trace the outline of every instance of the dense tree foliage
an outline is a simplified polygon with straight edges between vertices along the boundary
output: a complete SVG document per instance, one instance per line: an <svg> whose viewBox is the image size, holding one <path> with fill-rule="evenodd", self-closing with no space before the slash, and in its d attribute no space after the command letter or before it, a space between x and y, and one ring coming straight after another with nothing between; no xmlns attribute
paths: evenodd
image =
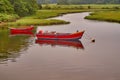
<svg viewBox="0 0 120 80"><path fill-rule="evenodd" d="M15 12L20 16L24 16L33 14L34 12L35 14L36 9L38 9L37 3L36 0L9 0L14 7Z"/></svg>
<svg viewBox="0 0 120 80"><path fill-rule="evenodd" d="M24 16L34 14L38 8L38 6L36 0L0 0L0 13L15 13L19 15L20 16Z"/></svg>
<svg viewBox="0 0 120 80"><path fill-rule="evenodd" d="M11 4L13 4L15 12L20 16L24 16L33 14L33 12L34 14L37 8L37 5L35 0L23 0L25 1L21 0L16 0L13 2L12 0Z"/></svg>
<svg viewBox="0 0 120 80"><path fill-rule="evenodd" d="M0 13L13 13L14 11L13 7L8 0L0 0Z"/></svg>
<svg viewBox="0 0 120 80"><path fill-rule="evenodd" d="M49 3L53 3L64 4L120 4L120 0L49 0ZM38 3L42 3L41 4L46 2L46 0L37 0Z"/></svg>

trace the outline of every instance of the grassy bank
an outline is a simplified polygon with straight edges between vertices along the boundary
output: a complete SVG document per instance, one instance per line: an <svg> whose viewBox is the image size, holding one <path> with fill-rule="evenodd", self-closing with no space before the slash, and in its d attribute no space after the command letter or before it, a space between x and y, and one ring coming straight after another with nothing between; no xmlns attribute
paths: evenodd
<svg viewBox="0 0 120 80"><path fill-rule="evenodd" d="M27 18L29 18L42 19L50 18L63 15L64 14L71 13L75 13L84 12L88 10L40 10L36 13L37 14L30 17Z"/></svg>
<svg viewBox="0 0 120 80"><path fill-rule="evenodd" d="M96 12L89 14L91 15L84 17L87 19L94 20L107 21L112 22L116 22L120 23L120 11L98 11L100 12Z"/></svg>
<svg viewBox="0 0 120 80"><path fill-rule="evenodd" d="M66 10L80 9L120 9L120 5L118 4L85 4L71 5L64 5L50 4L45 4L47 5L42 5L43 9L48 9L57 10L55 9L59 10L63 10L66 9L64 10L68 9Z"/></svg>
<svg viewBox="0 0 120 80"><path fill-rule="evenodd" d="M0 13L0 22L7 22L14 21L19 18L19 16L15 14L4 14L6 13L2 14L4 13Z"/></svg>
<svg viewBox="0 0 120 80"><path fill-rule="evenodd" d="M4 26L10 26L8 27L13 26L21 26L36 25L47 25L62 24L68 24L69 22L61 20L51 19L47 19L50 18L58 16L69 13L70 13L84 12L86 10L40 10L38 11L37 12L37 13L31 16L25 17L20 19L15 22L9 22Z"/></svg>
<svg viewBox="0 0 120 80"><path fill-rule="evenodd" d="M10 27L10 26L14 27L21 26L28 26L32 25L36 26L41 25L42 26L47 25L60 24L66 24L70 23L62 20L57 20L53 19L49 20L41 19L29 19L25 18L27 19L22 19L18 20L15 22L10 22L6 24L6 25Z"/></svg>

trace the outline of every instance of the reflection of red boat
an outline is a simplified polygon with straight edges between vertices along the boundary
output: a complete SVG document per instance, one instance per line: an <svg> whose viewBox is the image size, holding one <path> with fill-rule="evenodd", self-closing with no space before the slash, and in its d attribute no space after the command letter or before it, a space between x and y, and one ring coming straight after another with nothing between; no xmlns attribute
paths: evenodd
<svg viewBox="0 0 120 80"><path fill-rule="evenodd" d="M38 39L37 38L36 43L43 45L46 44L44 45L49 45L53 46L57 45L62 46L73 47L79 49L84 49L84 47L81 42L82 41L76 40L48 40L42 39Z"/></svg>
<svg viewBox="0 0 120 80"><path fill-rule="evenodd" d="M29 31L22 31L24 32L20 31L22 32L16 32L12 31L11 30L10 35L28 35L33 36L34 35L33 32Z"/></svg>
<svg viewBox="0 0 120 80"><path fill-rule="evenodd" d="M10 31L13 32L24 32L31 31L35 28L32 26L24 28L10 28Z"/></svg>
<svg viewBox="0 0 120 80"><path fill-rule="evenodd" d="M38 31L40 32L36 34L36 37L40 39L48 39L52 40L50 39L55 40L73 40L80 39L82 36L84 32L84 31L72 33L61 33L51 32L43 33L42 31Z"/></svg>

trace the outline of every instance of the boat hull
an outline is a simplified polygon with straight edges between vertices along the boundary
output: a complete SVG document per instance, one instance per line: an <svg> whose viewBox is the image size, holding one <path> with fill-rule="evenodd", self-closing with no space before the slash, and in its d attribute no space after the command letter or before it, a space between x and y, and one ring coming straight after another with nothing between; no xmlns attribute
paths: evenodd
<svg viewBox="0 0 120 80"><path fill-rule="evenodd" d="M28 32L33 30L35 28L33 27L28 27L26 28L10 28L10 31L14 33L17 32L15 33L19 32L21 33L24 32Z"/></svg>
<svg viewBox="0 0 120 80"><path fill-rule="evenodd" d="M51 40L76 40L81 39L84 33L84 31L80 31L82 32L70 33L63 33L49 34L50 33L46 34L44 33L38 34L40 33L36 34L36 36L38 39L42 39L46 40L44 39Z"/></svg>
<svg viewBox="0 0 120 80"><path fill-rule="evenodd" d="M11 30L10 35L14 36L19 35L26 35L33 36L34 35L33 32L29 31L25 31L17 32L12 31Z"/></svg>

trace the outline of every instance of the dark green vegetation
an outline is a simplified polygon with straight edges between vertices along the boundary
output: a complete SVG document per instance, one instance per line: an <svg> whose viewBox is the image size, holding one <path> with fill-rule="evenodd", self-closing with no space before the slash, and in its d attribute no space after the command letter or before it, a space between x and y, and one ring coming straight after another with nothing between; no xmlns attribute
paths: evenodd
<svg viewBox="0 0 120 80"><path fill-rule="evenodd" d="M0 21L7 22L14 21L20 17L16 14L8 14L10 15L6 14L0 13Z"/></svg>
<svg viewBox="0 0 120 80"><path fill-rule="evenodd" d="M61 24L65 24L70 23L65 21L60 20L46 19L49 18L59 16L68 13L78 12L93 11L105 11L105 12L109 10L109 11L116 10L120 10L120 5L109 4L107 5L102 4L98 5L94 4L89 4L82 5L83 1L82 3L83 0L73 0L75 1L74 2L80 3L78 2L80 1L81 4L79 5L63 5L51 4L47 4L50 3L67 4L74 4L72 0L37 0L39 1L33 0L0 0L0 26L8 26L10 27L26 25L46 25ZM84 0L85 3L85 1L95 3L95 1L98 3L98 1L105 3L119 3L119 0L100 0L96 1L96 0ZM44 4L40 5L42 4L40 3L46 3ZM118 20L113 20L116 21L118 22ZM36 3L38 2L39 4ZM40 9L42 10L37 10ZM111 20L110 17L109 19Z"/></svg>
<svg viewBox="0 0 120 80"><path fill-rule="evenodd" d="M36 1L37 0L0 0L0 22L1 22L5 21L3 22L8 21L14 21L14 20L19 18L20 17L26 16L29 15L36 13L36 12L38 8Z"/></svg>
<svg viewBox="0 0 120 80"><path fill-rule="evenodd" d="M45 3L46 4L47 3L51 3L64 4L119 4L120 2L120 0L37 0L37 2L42 4Z"/></svg>
<svg viewBox="0 0 120 80"><path fill-rule="evenodd" d="M58 11L57 12L58 8L54 10L50 10L46 11L46 10L41 10L37 11L38 7L37 2L36 4L36 0L1 0L0 3L0 22L8 22L6 23L1 23L0 26L11 26L9 27L13 26L11 27L15 26L28 25L45 25L60 24L65 24L70 23L65 21L59 20L52 20L54 19L48 20L46 20L44 19L49 18L61 15L67 13L80 12L84 10L61 10L62 8ZM41 7L42 9L46 9L46 5L45 7L40 5L39 4L39 8ZM47 9L50 7L48 5L48 8Z"/></svg>
<svg viewBox="0 0 120 80"><path fill-rule="evenodd" d="M116 22L120 23L120 11L101 11L99 12L91 13L90 15L85 17L87 19L96 20L107 21L112 22Z"/></svg>

